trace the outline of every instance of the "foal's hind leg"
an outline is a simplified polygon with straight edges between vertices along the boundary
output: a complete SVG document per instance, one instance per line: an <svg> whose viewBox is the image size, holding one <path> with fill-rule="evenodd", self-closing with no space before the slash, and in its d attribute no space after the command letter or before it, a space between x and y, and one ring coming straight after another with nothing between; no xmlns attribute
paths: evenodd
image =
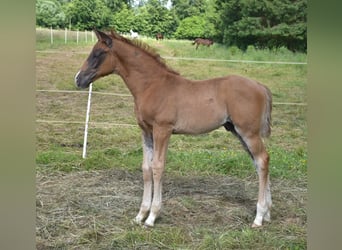
<svg viewBox="0 0 342 250"><path fill-rule="evenodd" d="M272 204L270 188L269 179L269 156L266 150L262 140L260 136L255 136L246 140L246 143L253 157L254 164L256 168L258 174L259 180L259 189L257 207L257 213L254 221L252 227L257 227L262 225L263 220L270 221L270 211Z"/></svg>
<svg viewBox="0 0 342 250"><path fill-rule="evenodd" d="M258 174L259 180L259 187L257 207L257 213L254 221L252 227L257 227L261 226L263 221L270 221L270 211L272 203L269 180L269 156L265 148L263 141L259 135L255 135L246 137L241 135L237 129L237 132L240 137L242 143L245 143L250 154L252 158Z"/></svg>

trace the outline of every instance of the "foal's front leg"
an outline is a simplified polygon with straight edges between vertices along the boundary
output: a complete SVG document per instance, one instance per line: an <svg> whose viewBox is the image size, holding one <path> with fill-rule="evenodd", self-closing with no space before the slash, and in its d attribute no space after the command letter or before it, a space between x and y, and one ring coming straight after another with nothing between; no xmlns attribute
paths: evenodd
<svg viewBox="0 0 342 250"><path fill-rule="evenodd" d="M143 174L144 188L141 206L138 214L135 219L135 223L142 224L143 220L147 217L151 207L152 199L152 170L153 148L153 138L151 133L143 132L142 136L143 146L143 161L142 166Z"/></svg>

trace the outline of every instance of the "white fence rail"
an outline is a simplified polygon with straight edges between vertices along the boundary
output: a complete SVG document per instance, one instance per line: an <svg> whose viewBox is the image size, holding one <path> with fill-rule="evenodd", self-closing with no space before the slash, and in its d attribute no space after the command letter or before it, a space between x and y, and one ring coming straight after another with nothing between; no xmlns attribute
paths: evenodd
<svg viewBox="0 0 342 250"><path fill-rule="evenodd" d="M84 138L83 150L82 157L85 158L86 156L86 150L88 130L88 123L96 126L105 127L119 126L120 127L139 127L135 124L114 123L110 122L90 122L89 120L90 110L91 94L96 94L117 96L124 97L131 97L131 95L118 93L99 92L93 91L90 87L89 91L55 90L35 90L38 92L64 93L74 93L87 94L89 95L88 100L86 115ZM297 64L306 65L306 62L281 62L259 61L233 60L225 60L205 58L190 58L168 57L164 57L165 59L180 60L191 60L214 61L222 61L234 63L247 63L286 64ZM36 122L39 123L62 124L85 124L81 121L67 121L47 120L37 119ZM307 103L281 102L273 102L273 105L303 106L307 106ZM94 33L85 31L84 36L84 41L88 43L88 33L90 33L91 40L90 41L94 42ZM73 32L65 29L65 43L67 43L70 36L68 32ZM79 43L80 39L80 32L76 30L76 43ZM36 51L36 53L60 53L55 51ZM50 34L51 43L53 43L54 36L54 32L51 28L51 36ZM77 53L82 53L81 51Z"/></svg>
<svg viewBox="0 0 342 250"><path fill-rule="evenodd" d="M166 57L162 57L166 59L177 60L191 60L214 61L221 61L233 63L259 63L257 64L263 63L267 64L271 63L274 64L305 65L308 63L304 62L293 62L259 61L237 60L224 60L220 59L200 58L192 58L170 57ZM40 92L63 93L70 93L89 94L89 91L75 90L45 90L41 89L35 91ZM125 127L130 126L137 126L134 124L125 124L106 122L105 123L101 122L88 122L93 125L106 127L111 126L121 126ZM36 122L40 123L63 124L61 123L80 124L85 124L81 121L59 121L45 120L37 119ZM274 106L280 105L295 106L307 106L307 103L293 102L273 102ZM129 94L116 93L102 92L92 91L93 94L108 95L122 97L133 97ZM65 52L51 51L36 51L36 53L52 53L50 54L57 53L63 53ZM75 53L88 54L88 52L72 52Z"/></svg>
<svg viewBox="0 0 342 250"><path fill-rule="evenodd" d="M81 31L77 30L75 31L69 30L66 28L63 30L58 30L42 28L37 28L36 31L36 37L37 41L44 41L49 40L51 44L55 44L56 40L60 41L64 41L65 44L70 43L74 43L76 42L78 44L82 42L85 43L91 42L94 43L96 39L93 31L86 31L88 30Z"/></svg>

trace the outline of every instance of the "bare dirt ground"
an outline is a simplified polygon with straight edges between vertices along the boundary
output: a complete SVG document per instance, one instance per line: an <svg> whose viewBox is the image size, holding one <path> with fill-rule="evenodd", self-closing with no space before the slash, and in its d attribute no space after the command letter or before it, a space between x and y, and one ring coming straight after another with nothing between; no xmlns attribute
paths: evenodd
<svg viewBox="0 0 342 250"><path fill-rule="evenodd" d="M36 198L37 216L36 224L37 232L37 249L107 249L115 243L115 239L124 232L138 226L131 223L139 208L142 192L142 175L138 171L134 173L119 169L110 169L97 171L64 173L60 172L46 173L37 173L37 194ZM164 205L161 216L156 223L156 228L164 228L181 227L188 235L185 241L196 241L195 228L207 227L220 230L227 227L231 229L239 228L252 222L255 214L257 179L243 181L235 178L218 176L214 177L195 177L165 176L164 185ZM281 224L292 224L301 228L306 222L306 216L304 210L307 201L305 183L297 183L295 188L278 179L272 186L274 208L272 212L272 223ZM136 249L151 249L142 247Z"/></svg>

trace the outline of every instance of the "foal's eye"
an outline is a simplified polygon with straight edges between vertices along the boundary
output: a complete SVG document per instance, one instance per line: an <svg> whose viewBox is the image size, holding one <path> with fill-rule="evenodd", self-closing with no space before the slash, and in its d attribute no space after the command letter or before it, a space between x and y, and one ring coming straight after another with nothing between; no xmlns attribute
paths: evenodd
<svg viewBox="0 0 342 250"><path fill-rule="evenodd" d="M94 56L97 57L98 57L105 53L105 51L101 50L97 50L94 52Z"/></svg>
<svg viewBox="0 0 342 250"><path fill-rule="evenodd" d="M103 61L105 57L106 53L104 50L100 49L95 49L91 54L88 59L88 63L91 67L95 68L99 66Z"/></svg>

